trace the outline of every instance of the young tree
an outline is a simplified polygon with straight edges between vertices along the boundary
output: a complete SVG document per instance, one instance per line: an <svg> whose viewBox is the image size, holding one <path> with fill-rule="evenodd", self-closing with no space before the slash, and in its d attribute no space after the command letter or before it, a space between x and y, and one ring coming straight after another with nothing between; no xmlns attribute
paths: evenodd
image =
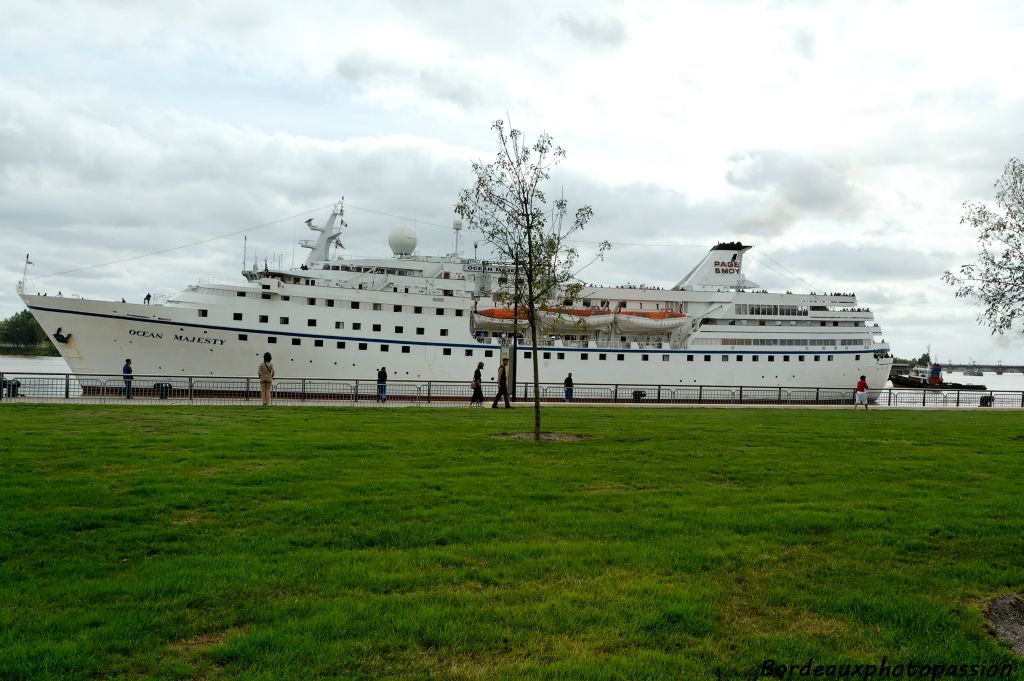
<svg viewBox="0 0 1024 681"><path fill-rule="evenodd" d="M984 307L978 316L979 323L989 326L993 333L1003 333L1011 329L1016 321L1024 314L1024 164L1018 158L1011 158L1005 167L1002 175L995 183L995 210L982 203L964 203L965 212L960 222L977 229L980 248L977 262L960 266L958 274L946 270L942 279L955 288L956 297L976 298Z"/></svg>
<svg viewBox="0 0 1024 681"><path fill-rule="evenodd" d="M569 238L585 226L594 213L590 206L582 206L575 211L571 225L567 223L568 205L564 197L553 201L550 208L542 185L550 178L550 170L565 157L565 152L547 133L543 133L531 144L526 141L522 132L498 120L491 126L497 137L498 153L493 163L474 162L471 167L476 179L473 185L460 192L456 212L472 228L478 230L500 259L513 264L516 272L509 284L493 293L496 301L525 310L534 351L538 346L538 335L541 329L539 312L556 302L560 305L575 298L582 288L573 271L579 257L578 250L570 245ZM541 432L538 352L532 353L534 413L534 437L539 440ZM598 258L611 245L603 241L598 247Z"/></svg>

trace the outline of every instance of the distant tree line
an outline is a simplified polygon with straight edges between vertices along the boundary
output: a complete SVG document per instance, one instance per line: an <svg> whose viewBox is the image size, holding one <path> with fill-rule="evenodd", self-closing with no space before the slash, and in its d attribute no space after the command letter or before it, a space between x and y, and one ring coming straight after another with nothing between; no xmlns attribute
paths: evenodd
<svg viewBox="0 0 1024 681"><path fill-rule="evenodd" d="M897 364L906 364L910 366L930 366L932 362L929 352L925 352L920 357L910 358L893 357L893 362Z"/></svg>
<svg viewBox="0 0 1024 681"><path fill-rule="evenodd" d="M11 350L25 353L58 355L56 349L48 342L47 335L30 312L26 309L0 322L0 350Z"/></svg>

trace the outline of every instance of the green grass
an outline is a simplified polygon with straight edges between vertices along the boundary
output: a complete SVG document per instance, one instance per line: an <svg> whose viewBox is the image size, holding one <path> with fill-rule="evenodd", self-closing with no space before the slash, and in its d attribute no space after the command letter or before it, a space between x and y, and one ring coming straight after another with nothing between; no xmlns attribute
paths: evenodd
<svg viewBox="0 0 1024 681"><path fill-rule="evenodd" d="M494 439L491 433L530 430L531 410L177 408L4 405L0 418L0 679L174 678L185 679L434 678L753 679L763 660L857 662L1015 663L1023 679L1024 662L986 634L981 609L991 595L1024 590L1024 422L1020 413L996 412L704 409L552 409L545 412L545 430L587 433L589 441L539 443Z"/></svg>

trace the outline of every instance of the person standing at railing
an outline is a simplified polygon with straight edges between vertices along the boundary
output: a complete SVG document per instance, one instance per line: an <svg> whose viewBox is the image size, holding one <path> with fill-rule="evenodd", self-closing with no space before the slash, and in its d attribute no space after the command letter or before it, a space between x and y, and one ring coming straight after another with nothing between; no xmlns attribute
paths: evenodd
<svg viewBox="0 0 1024 681"><path fill-rule="evenodd" d="M564 402L571 402L573 398L573 384L572 373L570 372L564 381Z"/></svg>
<svg viewBox="0 0 1024 681"><path fill-rule="evenodd" d="M482 370L484 367L484 363L482 361L478 363L473 375L472 384L471 408L473 406L482 407L483 394L482 391Z"/></svg>
<svg viewBox="0 0 1024 681"><path fill-rule="evenodd" d="M378 372L377 377L377 401L385 404L387 396L387 375L386 368L382 367Z"/></svg>
<svg viewBox="0 0 1024 681"><path fill-rule="evenodd" d="M861 375L856 387L854 407L855 411L858 405L863 405L866 411L868 408L868 386L866 380L866 376Z"/></svg>
<svg viewBox="0 0 1024 681"><path fill-rule="evenodd" d="M271 399L273 380L275 376L275 372L272 363L272 357L269 352L265 352L263 356L263 362L259 365L258 374L260 384L262 403L264 405L271 405Z"/></svg>
<svg viewBox="0 0 1024 681"><path fill-rule="evenodd" d="M130 358L125 360L122 370L123 379L125 387L125 395L126 399L133 399L132 391L133 371Z"/></svg>

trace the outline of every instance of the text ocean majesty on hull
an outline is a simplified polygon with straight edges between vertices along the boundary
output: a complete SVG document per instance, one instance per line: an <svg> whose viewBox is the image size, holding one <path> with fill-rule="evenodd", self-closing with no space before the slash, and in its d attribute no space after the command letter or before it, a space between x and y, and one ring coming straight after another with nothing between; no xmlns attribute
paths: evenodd
<svg viewBox="0 0 1024 681"><path fill-rule="evenodd" d="M513 331L526 336L526 323L494 300L494 293L512 284L513 266L464 257L457 250L448 256L417 256L413 230L399 227L389 235L392 257L350 259L331 254L344 221L339 203L324 227L306 221L318 238L299 243L311 251L301 268L247 268L238 284L196 284L158 305L20 293L75 374L115 372L129 356L140 374L249 376L265 350L273 352L282 377L366 378L385 365L393 378L462 380L471 375L477 361L484 361L492 378L500 358L516 352L518 361L526 361L534 350L522 336L512 344ZM752 247L735 242L718 244L671 289L586 285L575 302L542 312L541 381L560 383L570 371L579 383L849 387L864 373L872 386L884 385L892 358L870 311L858 307L854 294L801 294L760 292L743 274L743 254Z"/></svg>

